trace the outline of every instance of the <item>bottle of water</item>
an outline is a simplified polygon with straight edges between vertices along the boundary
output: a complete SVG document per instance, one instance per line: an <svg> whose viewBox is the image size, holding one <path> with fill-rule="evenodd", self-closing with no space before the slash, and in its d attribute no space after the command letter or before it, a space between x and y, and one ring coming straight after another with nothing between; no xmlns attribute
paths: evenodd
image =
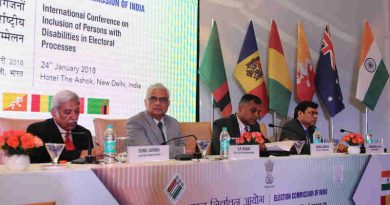
<svg viewBox="0 0 390 205"><path fill-rule="evenodd" d="M313 143L320 143L322 142L322 138L321 134L319 130L319 128L315 128L315 130L313 134Z"/></svg>
<svg viewBox="0 0 390 205"><path fill-rule="evenodd" d="M104 156L105 154L104 161L107 163L114 163L117 161L115 160L116 154L116 134L112 127L112 125L107 125L107 128L104 134Z"/></svg>
<svg viewBox="0 0 390 205"><path fill-rule="evenodd" d="M366 143L373 143L374 142L372 130L370 128L368 131L367 129Z"/></svg>
<svg viewBox="0 0 390 205"><path fill-rule="evenodd" d="M220 136L220 154L221 158L226 159L228 159L229 148L230 144L230 136L228 132L226 127L223 127Z"/></svg>

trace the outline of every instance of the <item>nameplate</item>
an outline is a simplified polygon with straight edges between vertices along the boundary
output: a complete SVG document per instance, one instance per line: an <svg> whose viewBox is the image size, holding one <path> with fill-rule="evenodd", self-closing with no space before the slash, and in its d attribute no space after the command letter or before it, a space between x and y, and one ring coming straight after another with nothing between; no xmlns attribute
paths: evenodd
<svg viewBox="0 0 390 205"><path fill-rule="evenodd" d="M334 154L334 147L333 143L318 143L314 144L310 144L310 154L313 155L327 155Z"/></svg>
<svg viewBox="0 0 390 205"><path fill-rule="evenodd" d="M242 159L255 158L259 158L259 145L231 145L229 148L229 159Z"/></svg>
<svg viewBox="0 0 390 205"><path fill-rule="evenodd" d="M140 162L161 161L165 161L169 160L169 145L156 145L154 146L128 146L127 149L128 154L127 158L127 162Z"/></svg>
<svg viewBox="0 0 390 205"><path fill-rule="evenodd" d="M383 144L379 143L368 143L370 144L365 144L366 152L368 154L375 154L384 153L384 149Z"/></svg>

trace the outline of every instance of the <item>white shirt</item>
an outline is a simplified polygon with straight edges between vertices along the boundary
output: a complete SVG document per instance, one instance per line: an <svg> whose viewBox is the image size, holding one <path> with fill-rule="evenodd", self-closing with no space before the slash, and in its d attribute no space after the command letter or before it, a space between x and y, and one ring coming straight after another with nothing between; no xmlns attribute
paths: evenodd
<svg viewBox="0 0 390 205"><path fill-rule="evenodd" d="M249 127L248 128L250 131L250 127L251 126L246 126L238 117L236 113L236 117L239 125L240 135L245 132L246 132L245 129L245 127Z"/></svg>

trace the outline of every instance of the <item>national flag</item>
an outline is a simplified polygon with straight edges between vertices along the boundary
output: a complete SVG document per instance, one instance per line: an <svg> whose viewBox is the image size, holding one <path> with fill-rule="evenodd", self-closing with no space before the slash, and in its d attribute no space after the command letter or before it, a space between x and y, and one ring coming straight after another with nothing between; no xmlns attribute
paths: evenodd
<svg viewBox="0 0 390 205"><path fill-rule="evenodd" d="M304 31L303 25L300 21L298 24L298 30L297 53L297 59L296 82L296 97L299 102L304 101L312 101L315 91L315 71L313 67L308 44Z"/></svg>
<svg viewBox="0 0 390 205"><path fill-rule="evenodd" d="M49 112L51 111L52 101L53 96L49 95L44 95L32 94L31 97L31 112Z"/></svg>
<svg viewBox="0 0 390 205"><path fill-rule="evenodd" d="M85 98L84 97L80 97L80 102L79 113L82 114L84 113L85 107L84 109L85 103Z"/></svg>
<svg viewBox="0 0 390 205"><path fill-rule="evenodd" d="M374 110L375 107L389 77L389 72L382 58L382 56L377 45L370 27L366 20L364 23L363 35L362 48L360 58L360 66L358 76L356 98L363 102L364 104L372 110Z"/></svg>
<svg viewBox="0 0 390 205"><path fill-rule="evenodd" d="M252 21L250 21L244 41L236 67L234 71L234 75L237 80L246 93L255 95L261 99L261 110L260 117L263 117L268 111L268 96L264 79L263 72L260 59L260 53L258 49L254 30Z"/></svg>
<svg viewBox="0 0 390 205"><path fill-rule="evenodd" d="M315 81L316 87L322 101L324 102L325 106L331 117L333 117L345 108L341 91L335 58L334 48L331 39L329 28L328 24L325 29L320 52L316 73L316 77Z"/></svg>
<svg viewBox="0 0 390 205"><path fill-rule="evenodd" d="M390 187L390 170L383 170L385 171L381 171L381 192L382 190L381 195L380 201L382 202L379 204L384 205L390 205L390 197L389 193Z"/></svg>
<svg viewBox="0 0 390 205"><path fill-rule="evenodd" d="M232 111L231 101L230 98L228 84L226 76L225 69L222 52L220 44L217 26L216 22L213 22L212 28L207 44L204 55L203 60L198 72L200 77L203 81L210 89L213 95L215 104L220 108L223 117L230 115Z"/></svg>
<svg viewBox="0 0 390 205"><path fill-rule="evenodd" d="M109 114L109 100L107 99L89 98L88 99L88 108L87 113L90 114L103 114L105 115Z"/></svg>
<svg viewBox="0 0 390 205"><path fill-rule="evenodd" d="M282 116L287 117L288 111L291 95L292 86L291 85L291 81L286 60L285 61L283 50L278 31L276 24L274 20L272 20L269 43L268 54L268 76L269 98L269 108Z"/></svg>
<svg viewBox="0 0 390 205"><path fill-rule="evenodd" d="M27 94L13 93L3 93L3 111L27 111Z"/></svg>

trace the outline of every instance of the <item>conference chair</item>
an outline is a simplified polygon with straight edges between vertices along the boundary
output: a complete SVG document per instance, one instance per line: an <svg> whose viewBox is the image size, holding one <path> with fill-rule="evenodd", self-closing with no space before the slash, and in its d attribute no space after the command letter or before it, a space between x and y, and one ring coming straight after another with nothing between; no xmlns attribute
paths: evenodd
<svg viewBox="0 0 390 205"><path fill-rule="evenodd" d="M191 135L195 135L197 139L207 139L211 141L212 136L211 123L208 121L204 122L179 122L179 128L181 137L182 136ZM196 143L195 139L191 137L186 137L188 138L184 138L186 153L195 153ZM210 152L210 147L209 145L207 152L208 155Z"/></svg>
<svg viewBox="0 0 390 205"><path fill-rule="evenodd" d="M126 134L127 118L125 119L112 119L94 118L93 122L94 124L95 131L96 143L103 147L104 143L104 133L107 128L108 127L106 126L111 124L113 128L116 133L118 139L118 143L117 147L121 145L122 143L124 147L126 144L126 138L127 138Z"/></svg>
<svg viewBox="0 0 390 205"><path fill-rule="evenodd" d="M4 131L11 130L21 130L26 131L28 126L33 123L41 121L43 121L43 119L24 119L8 118L0 117L0 133L1 135ZM1 149L0 151L0 164L4 162L4 158L5 154Z"/></svg>

